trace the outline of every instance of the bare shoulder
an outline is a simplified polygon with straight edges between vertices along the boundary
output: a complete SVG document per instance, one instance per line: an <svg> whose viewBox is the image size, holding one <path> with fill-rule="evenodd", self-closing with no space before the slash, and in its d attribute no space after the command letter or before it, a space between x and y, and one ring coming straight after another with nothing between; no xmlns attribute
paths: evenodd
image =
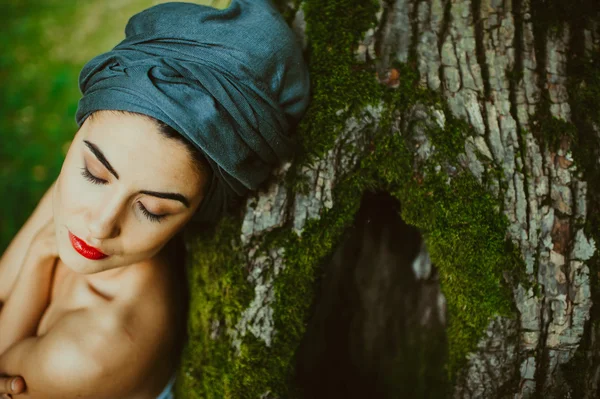
<svg viewBox="0 0 600 399"><path fill-rule="evenodd" d="M178 338L175 326L177 322L176 310L179 305L176 295L172 272L166 260L159 258L154 258L132 266L131 274L127 276L127 283L123 286L129 293L118 297L110 303L111 311L106 315L107 331L120 339L120 350L114 348L108 356L105 352L103 362L107 365L105 377L110 378L127 375L127 369L136 368L141 372L128 378L144 386L140 391L159 392L169 379L173 366L173 351Z"/></svg>
<svg viewBox="0 0 600 399"><path fill-rule="evenodd" d="M91 398L154 399L170 379L175 364L173 352L180 340L175 327L179 305L176 293L178 289L174 279L172 265L159 258L128 266L121 279L114 280L111 285L100 286L91 290L99 291L93 297L83 296L87 306L74 306L62 313L53 325L44 334L26 339L13 346L0 356L0 370L10 375L22 375L27 383L27 392L19 397L52 399Z"/></svg>
<svg viewBox="0 0 600 399"><path fill-rule="evenodd" d="M174 321L174 310L178 305L176 298L173 276L168 264L162 259L152 259L136 265L131 275L127 276L128 282L126 286L129 292L116 298L113 305L123 324L134 333L140 336L146 336L153 330L152 334L157 335L159 331L163 340Z"/></svg>
<svg viewBox="0 0 600 399"><path fill-rule="evenodd" d="M179 305L176 293L177 288L173 271L167 260L157 257L132 265L119 288L120 292L115 298L112 305L124 324L133 331L144 335L150 324L154 330L168 330L174 320L174 309Z"/></svg>
<svg viewBox="0 0 600 399"><path fill-rule="evenodd" d="M150 322L134 320L143 317L126 306L107 301L97 306L73 310L67 313L44 335L25 339L12 347L0 356L0 369L10 375L23 375L27 384L27 392L21 396L25 398L64 399L87 398L102 399L106 398L141 399L155 398L170 376L170 370L164 370L163 356L169 351L164 346L165 339L160 328L149 328Z"/></svg>
<svg viewBox="0 0 600 399"><path fill-rule="evenodd" d="M104 326L107 339L102 348L98 347L96 353L98 362L102 371L101 380L113 381L118 384L121 380L123 392L127 392L134 397L155 397L169 379L173 370L172 353L176 338L173 330L174 320L167 291L159 285L141 291L138 299L125 305L116 303L112 305L113 308L104 321Z"/></svg>
<svg viewBox="0 0 600 399"><path fill-rule="evenodd" d="M165 253L154 257L128 267L127 273L124 277L125 283L121 287L115 306L121 306L132 311L146 313L146 319L157 323L158 319L171 321L174 316L174 309L181 309L183 297L182 292L188 286L183 286L183 280L185 280L184 265L178 264L184 259L174 259Z"/></svg>
<svg viewBox="0 0 600 399"><path fill-rule="evenodd" d="M54 353L61 341L78 341L80 346L73 349L73 359L71 370L62 371L71 376L87 367L88 371L80 380L84 386L80 388L95 398L112 398L116 397L130 399L155 398L169 380L173 368L172 357L173 347L177 338L172 327L175 322L174 309L177 305L173 295L173 289L168 264L159 259L153 259L137 264L128 266L127 272L116 282L120 293L110 300L100 302L94 306L72 312L58 322L50 332L55 334L56 341L47 345L51 349L47 354L46 364L52 364L65 355L63 351ZM45 370L50 374L58 371ZM69 384L74 384L71 377ZM111 386L105 385L108 380Z"/></svg>

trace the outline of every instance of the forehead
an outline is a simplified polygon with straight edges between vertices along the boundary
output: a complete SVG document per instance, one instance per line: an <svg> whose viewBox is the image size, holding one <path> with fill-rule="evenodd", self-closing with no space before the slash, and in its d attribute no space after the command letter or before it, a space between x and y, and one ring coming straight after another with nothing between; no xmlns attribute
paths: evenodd
<svg viewBox="0 0 600 399"><path fill-rule="evenodd" d="M82 140L86 140L96 145L119 175L120 180L146 181L164 188L181 188L197 182L198 178L194 169L192 157L184 144L160 133L158 125L154 122L140 115L115 114L111 112L100 111L95 114L93 119L87 118L80 130Z"/></svg>

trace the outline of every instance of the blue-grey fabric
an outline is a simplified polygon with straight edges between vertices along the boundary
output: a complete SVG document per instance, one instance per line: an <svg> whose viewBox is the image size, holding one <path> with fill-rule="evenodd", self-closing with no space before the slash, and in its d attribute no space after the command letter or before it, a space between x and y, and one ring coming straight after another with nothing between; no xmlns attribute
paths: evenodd
<svg viewBox="0 0 600 399"><path fill-rule="evenodd" d="M174 386L176 378L176 373L174 373L163 390L156 399L174 399Z"/></svg>
<svg viewBox="0 0 600 399"><path fill-rule="evenodd" d="M281 15L269 0L232 0L228 8L222 10L193 3L173 2L156 5L131 17L125 28L126 38L110 51L95 57L84 66L79 77L79 86L82 94L76 114L76 122L80 127L91 113L100 110L123 110L149 115L169 125L202 150L213 169L213 178L194 220L213 222L219 217L231 200L259 187L268 177L273 168L293 155L295 141L291 132L304 113L309 101L309 76L299 43Z"/></svg>

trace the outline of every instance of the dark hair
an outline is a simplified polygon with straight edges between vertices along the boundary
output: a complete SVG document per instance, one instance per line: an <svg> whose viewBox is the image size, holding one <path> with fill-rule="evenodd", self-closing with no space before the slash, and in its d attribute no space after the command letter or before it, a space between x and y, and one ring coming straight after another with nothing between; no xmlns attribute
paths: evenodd
<svg viewBox="0 0 600 399"><path fill-rule="evenodd" d="M117 110L101 110L118 115L131 115L140 116L156 124L160 133L164 137L172 139L184 144L195 165L197 174L208 174L207 182L211 181L212 170L204 154L180 133L169 125L151 116L131 111ZM93 120L94 114L100 111L95 111L88 116L89 120ZM208 190L208 182L205 187L205 190Z"/></svg>

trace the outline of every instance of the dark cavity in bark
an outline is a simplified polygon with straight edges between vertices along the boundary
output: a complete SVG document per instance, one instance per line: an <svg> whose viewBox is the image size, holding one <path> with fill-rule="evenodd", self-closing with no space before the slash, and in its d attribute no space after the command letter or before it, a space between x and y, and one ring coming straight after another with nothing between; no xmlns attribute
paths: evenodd
<svg viewBox="0 0 600 399"><path fill-rule="evenodd" d="M400 203L386 193L365 193L353 225L347 230L341 242L324 266L313 315L297 354L296 380L305 398L383 398L444 397L447 389L444 366L447 355L447 343L445 327L445 305L440 305L440 288L435 267L431 266L428 273L414 273L412 264L417 260L428 259L419 231L405 223L399 215Z"/></svg>

